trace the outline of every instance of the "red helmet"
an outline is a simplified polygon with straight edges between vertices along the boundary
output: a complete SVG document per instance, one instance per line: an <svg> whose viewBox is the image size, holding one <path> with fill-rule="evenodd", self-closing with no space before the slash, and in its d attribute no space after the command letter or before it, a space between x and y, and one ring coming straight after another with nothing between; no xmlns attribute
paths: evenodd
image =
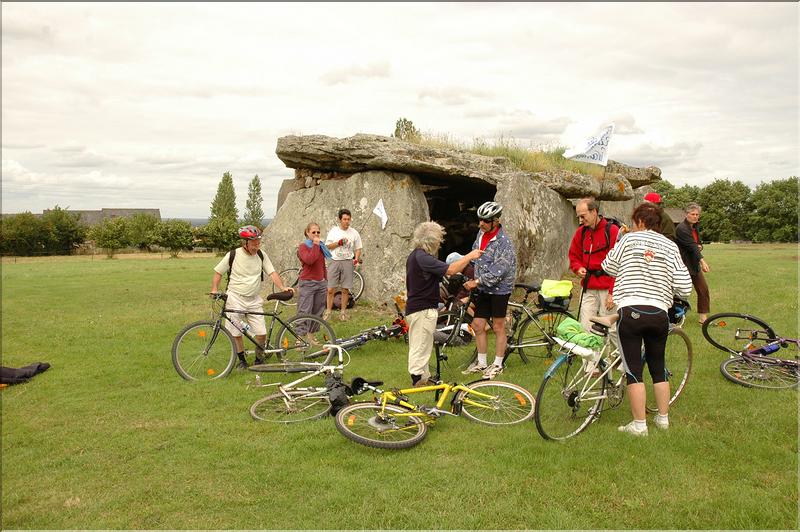
<svg viewBox="0 0 800 532"><path fill-rule="evenodd" d="M252 225L246 225L238 229L239 236L243 239L249 240L253 240L260 239L262 234L260 230L256 227Z"/></svg>

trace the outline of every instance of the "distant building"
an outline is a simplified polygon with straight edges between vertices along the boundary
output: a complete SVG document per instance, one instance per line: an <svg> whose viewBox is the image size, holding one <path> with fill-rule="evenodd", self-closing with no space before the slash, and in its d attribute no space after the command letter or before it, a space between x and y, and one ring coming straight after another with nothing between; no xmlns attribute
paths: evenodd
<svg viewBox="0 0 800 532"><path fill-rule="evenodd" d="M67 209L66 212L73 214L79 214L81 222L87 225L97 225L107 220L120 217L131 217L137 214L144 214L154 216L157 220L161 221L160 209L146 209L124 208L117 209L109 208L105 208L98 210L77 210ZM51 209L43 210L43 215L48 213Z"/></svg>

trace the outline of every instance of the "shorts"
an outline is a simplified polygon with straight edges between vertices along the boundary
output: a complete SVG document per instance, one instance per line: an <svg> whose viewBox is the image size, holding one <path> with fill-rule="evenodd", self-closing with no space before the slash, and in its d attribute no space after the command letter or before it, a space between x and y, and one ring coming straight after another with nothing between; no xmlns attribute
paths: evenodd
<svg viewBox="0 0 800 532"><path fill-rule="evenodd" d="M227 292L226 309L264 313L262 296L258 295L249 297L236 294L232 292ZM266 335L266 327L263 314L257 315L251 314L247 315L239 313L230 313L226 312L226 314L233 322L241 327L241 323L245 321L249 324L250 328L248 332L251 336L261 336ZM225 328L235 337L242 337L242 332L235 327L229 321L225 320Z"/></svg>
<svg viewBox="0 0 800 532"><path fill-rule="evenodd" d="M475 308L474 317L487 319L491 317L498 318L506 318L508 303L511 294L500 295L478 292L475 301Z"/></svg>
<svg viewBox="0 0 800 532"><path fill-rule="evenodd" d="M353 278L354 266L352 258L347 260L331 260L327 267L328 287L330 289L339 287L344 289L351 290L353 285Z"/></svg>

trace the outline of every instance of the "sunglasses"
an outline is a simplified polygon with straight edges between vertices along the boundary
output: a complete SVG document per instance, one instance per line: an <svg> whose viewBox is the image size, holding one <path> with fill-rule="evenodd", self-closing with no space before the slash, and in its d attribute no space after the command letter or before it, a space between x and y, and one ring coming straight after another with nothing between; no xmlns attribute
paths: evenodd
<svg viewBox="0 0 800 532"><path fill-rule="evenodd" d="M309 233L314 234L320 234L320 231L312 231Z"/></svg>

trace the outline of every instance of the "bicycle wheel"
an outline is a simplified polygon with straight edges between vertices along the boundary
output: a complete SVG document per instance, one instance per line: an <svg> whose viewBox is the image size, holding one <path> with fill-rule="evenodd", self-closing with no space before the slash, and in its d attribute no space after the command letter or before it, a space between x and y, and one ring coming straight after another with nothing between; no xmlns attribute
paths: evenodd
<svg viewBox="0 0 800 532"><path fill-rule="evenodd" d="M455 400L456 404L461 404L461 413L470 420L489 425L507 425L519 423L528 420L533 416L535 400L531 393L521 386L505 382L484 380L468 384L468 389L492 396L488 398L482 397L477 394L464 391L460 392Z"/></svg>
<svg viewBox="0 0 800 532"><path fill-rule="evenodd" d="M772 328L764 321L756 317L738 313L719 313L711 316L703 323L702 330L703 336L715 347L726 352L737 355L742 351L756 348L778 338Z"/></svg>
<svg viewBox="0 0 800 532"><path fill-rule="evenodd" d="M362 274L358 271L354 269L353 281L353 285L350 291L350 296L355 302L359 299L363 293L364 287L364 280Z"/></svg>
<svg viewBox="0 0 800 532"><path fill-rule="evenodd" d="M334 343L336 339L334 332L329 323L316 316L305 314L297 314L286 322L277 333L276 340L276 346L286 351L281 356L281 362L317 362L325 364L329 363L334 354L332 350L323 350L321 345Z"/></svg>
<svg viewBox="0 0 800 532"><path fill-rule="evenodd" d="M770 389L780 389L797 388L800 381L800 371L796 365L789 365L773 357L761 356L746 358L740 356L724 360L720 367L722 374L729 380L746 387L750 387Z"/></svg>
<svg viewBox="0 0 800 532"><path fill-rule="evenodd" d="M472 331L466 323L467 314L462 315L459 311L440 312L437 320L435 340L443 345L440 352L445 358L446 366L456 371L462 371L470 364L475 356L475 351Z"/></svg>
<svg viewBox="0 0 800 532"><path fill-rule="evenodd" d="M562 355L548 369L537 394L534 413L537 430L543 438L553 440L565 440L581 432L598 417L604 399L606 383L605 379L592 378L584 369L581 358L576 355Z"/></svg>
<svg viewBox="0 0 800 532"><path fill-rule="evenodd" d="M250 408L250 415L257 420L281 423L293 423L322 418L331 410L331 404L326 392L320 393L311 393L307 391L293 390L288 390L284 392L277 392L260 399L253 403Z"/></svg>
<svg viewBox="0 0 800 532"><path fill-rule="evenodd" d="M535 313L532 319L528 318L522 323L516 342L520 356L526 364L529 357L552 358L558 354L558 348L553 339L556 335L557 327L567 318L573 318L568 312L555 310L543 310Z"/></svg>
<svg viewBox="0 0 800 532"><path fill-rule="evenodd" d="M692 348L690 340L685 332L679 328L672 328L668 335L665 350L665 376L670 385L671 396L669 402L670 407L676 401L684 389L688 380L692 365ZM648 412L653 413L657 410L654 394L648 392L646 408Z"/></svg>
<svg viewBox="0 0 800 532"><path fill-rule="evenodd" d="M186 326L177 334L172 347L172 362L179 375L187 380L215 380L226 376L233 368L236 357L233 339L219 322L209 321L197 321Z"/></svg>
<svg viewBox="0 0 800 532"><path fill-rule="evenodd" d="M286 268L278 273L285 288L295 288L295 293L293 298L287 301L279 301L280 305L292 306L296 306L299 298L299 282L300 268ZM279 291L278 287L272 282L268 283L264 282L262 290L262 297L266 303L266 297L270 294ZM265 290L269 286L269 293Z"/></svg>
<svg viewBox="0 0 800 532"><path fill-rule="evenodd" d="M387 405L383 407L378 404L369 402L351 404L341 409L335 417L335 424L340 433L350 440L366 446L387 449L402 449L411 447L419 443L425 436L427 432L427 427L422 416L413 414L413 410L397 405Z"/></svg>

